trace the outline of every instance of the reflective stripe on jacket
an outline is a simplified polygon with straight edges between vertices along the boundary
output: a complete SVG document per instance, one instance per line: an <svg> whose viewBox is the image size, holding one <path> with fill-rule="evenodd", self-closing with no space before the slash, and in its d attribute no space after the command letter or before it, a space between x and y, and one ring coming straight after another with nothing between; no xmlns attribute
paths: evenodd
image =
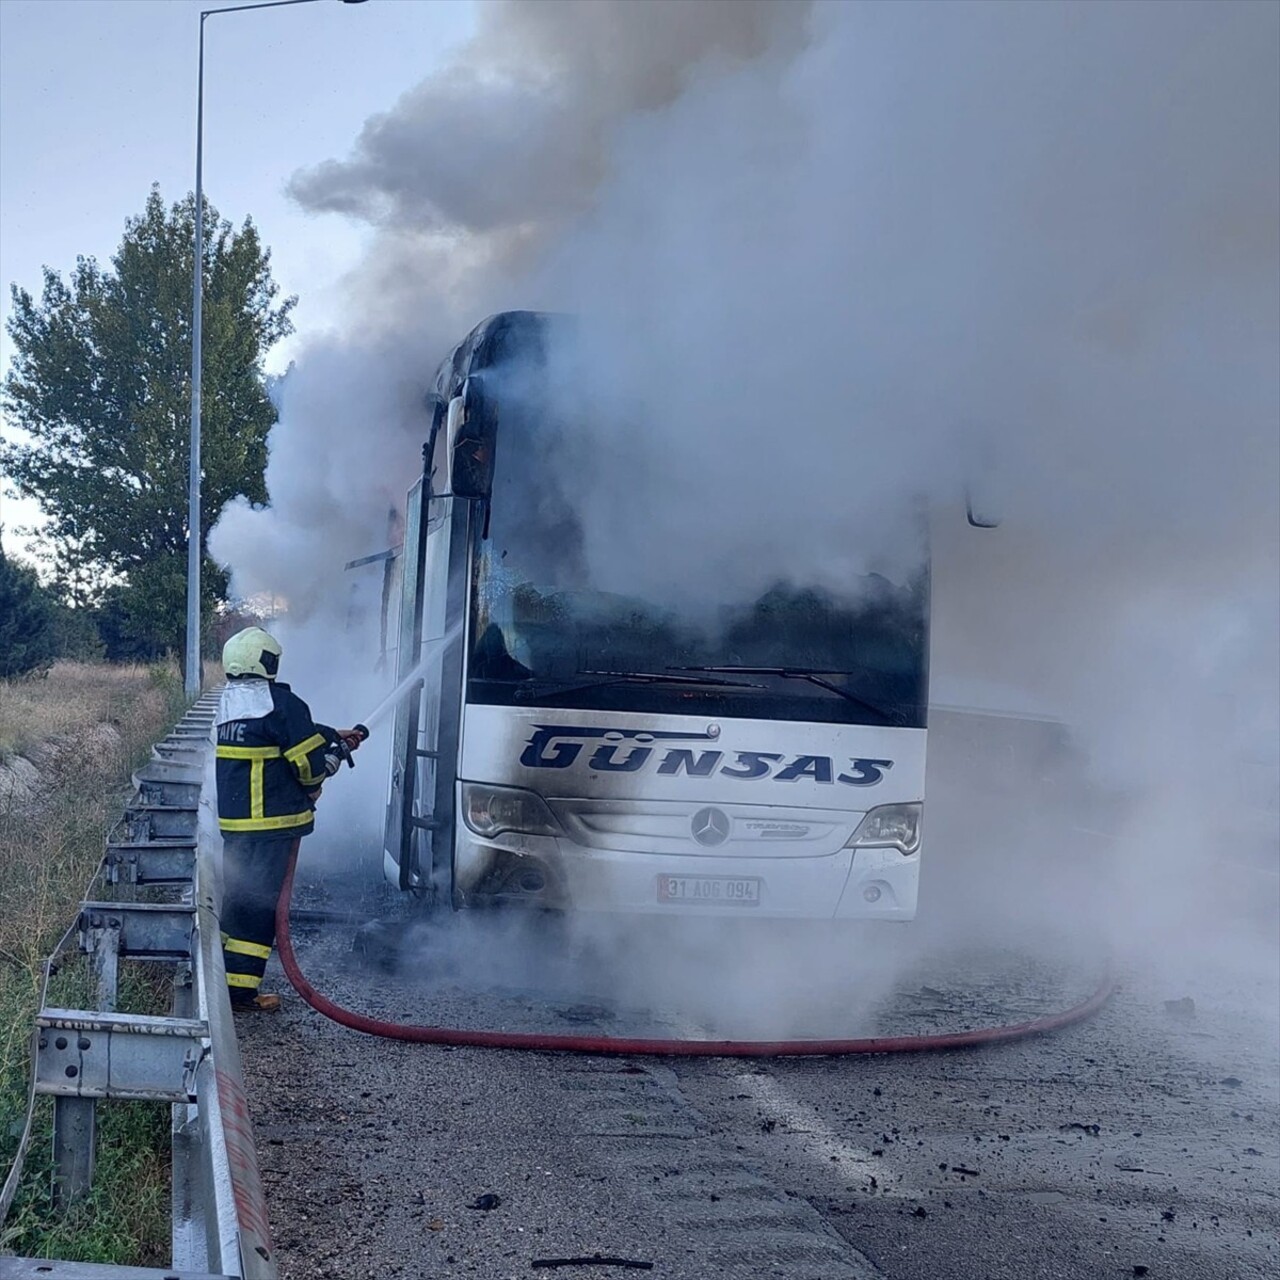
<svg viewBox="0 0 1280 1280"><path fill-rule="evenodd" d="M220 829L225 833L279 833L286 836L305 835L313 829L314 809L310 794L324 783L326 747L338 737L334 729L314 722L307 705L284 684L252 677L232 680L224 694L217 722L216 773Z"/></svg>

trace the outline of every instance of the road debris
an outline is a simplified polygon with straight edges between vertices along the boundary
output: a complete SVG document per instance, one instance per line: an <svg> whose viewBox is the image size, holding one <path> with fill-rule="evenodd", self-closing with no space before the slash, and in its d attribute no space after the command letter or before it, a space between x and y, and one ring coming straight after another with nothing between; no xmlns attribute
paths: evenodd
<svg viewBox="0 0 1280 1280"><path fill-rule="evenodd" d="M568 1021L578 1023L592 1023L611 1020L615 1017L613 1011L602 1005L585 1003L581 1003L555 1010L559 1016Z"/></svg>
<svg viewBox="0 0 1280 1280"><path fill-rule="evenodd" d="M1176 1018L1189 1019L1195 1016L1196 1009L1194 999L1188 996L1183 998L1163 1001L1163 1006L1166 1014Z"/></svg>
<svg viewBox="0 0 1280 1280"><path fill-rule="evenodd" d="M534 1259L531 1263L531 1269L546 1269L579 1266L608 1266L638 1270L653 1270L654 1262L599 1255L593 1255L588 1257Z"/></svg>
<svg viewBox="0 0 1280 1280"><path fill-rule="evenodd" d="M480 1195L471 1203L467 1206L469 1209L489 1212L500 1206L502 1202L500 1197L493 1193L485 1193Z"/></svg>

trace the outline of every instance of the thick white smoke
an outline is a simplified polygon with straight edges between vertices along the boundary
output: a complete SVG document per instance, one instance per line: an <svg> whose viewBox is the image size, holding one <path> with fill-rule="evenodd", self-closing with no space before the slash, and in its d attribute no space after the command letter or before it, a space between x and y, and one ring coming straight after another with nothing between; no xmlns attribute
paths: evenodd
<svg viewBox="0 0 1280 1280"><path fill-rule="evenodd" d="M529 272L591 203L610 168L610 152L621 122L635 113L673 102L705 59L721 61L728 70L776 49L798 49L809 5L756 0L734 5L639 5L551 0L535 6L504 2L481 7L478 34L454 65L403 95L392 110L367 122L352 158L295 175L291 189L305 208L370 219L381 231L368 260L350 284L351 320L344 332L311 343L278 388L280 422L271 437L268 507L253 510L241 500L228 508L210 537L211 553L232 569L232 591L246 598L269 593L286 601L291 621L322 620L331 630L347 616L352 579L341 568L347 560L385 547L388 505L400 505L417 472L426 425L421 398L447 349L490 310L529 304Z"/></svg>
<svg viewBox="0 0 1280 1280"><path fill-rule="evenodd" d="M350 158L295 177L292 190L305 207L368 219L382 229L366 271L354 283L351 334L306 353L286 382L268 477L271 508L228 511L212 542L242 591L276 590L298 620L338 617L347 597L340 561L379 547L388 508L412 482L425 423L414 403L448 346L488 312L511 305L570 311L583 317L579 396L607 446L633 459L622 487L591 490L584 511L590 571L645 595L669 589L675 565L685 593L738 600L781 576L841 584L894 550L884 531L910 503L927 498L934 513L935 691L945 701L1007 698L1057 714L1075 726L1097 783L1127 796L1105 819L1119 872L1098 885L1145 942L1183 924L1192 903L1232 916L1235 901L1275 896L1280 419L1280 9L1270 4L641 4L544 0L483 6L480 35L462 57L367 125ZM990 494L1005 522L995 533L968 529L961 508L967 482Z"/></svg>

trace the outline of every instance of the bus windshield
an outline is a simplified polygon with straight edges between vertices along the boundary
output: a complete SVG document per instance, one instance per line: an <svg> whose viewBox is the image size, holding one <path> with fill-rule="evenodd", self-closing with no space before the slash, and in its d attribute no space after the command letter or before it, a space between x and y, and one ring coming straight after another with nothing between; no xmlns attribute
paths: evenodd
<svg viewBox="0 0 1280 1280"><path fill-rule="evenodd" d="M616 591L586 573L581 520L555 461L558 431L539 414L502 403L487 538L477 531L472 562L467 697L472 703L912 727L924 727L927 698L927 567L922 566L910 581L895 583L874 573L852 583L841 597L814 585L776 582L755 598L727 604L698 619L683 617L673 607Z"/></svg>

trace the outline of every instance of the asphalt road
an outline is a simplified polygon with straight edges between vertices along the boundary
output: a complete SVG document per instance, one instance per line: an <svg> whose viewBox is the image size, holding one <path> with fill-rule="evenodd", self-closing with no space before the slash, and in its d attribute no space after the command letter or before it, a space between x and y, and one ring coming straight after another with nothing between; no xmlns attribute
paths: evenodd
<svg viewBox="0 0 1280 1280"><path fill-rule="evenodd" d="M609 1280L644 1272L595 1262L536 1269L536 1262L613 1257L651 1265L654 1280L1125 1280L1247 1280L1280 1274L1280 906L1273 837L1174 847L1144 837L1151 816L1095 791L1082 802L1062 753L1013 742L995 769L965 736L968 722L940 717L931 732L931 779L921 917L914 925L852 930L618 925L564 934L459 916L409 931L395 976L359 966L349 923L298 929L299 959L319 989L351 1008L394 1020L457 1026L713 1038L927 1033L1025 1020L1079 1002L1114 958L1121 986L1097 1018L1048 1037L944 1054L768 1060L613 1058L418 1046L370 1038L329 1023L289 994L284 1012L242 1022L242 1053L278 1255L284 1280L549 1276ZM333 822L306 845L298 901L375 915L406 908L380 886L377 849L366 849L364 878L321 876L327 839L332 865L352 865ZM268 985L287 990L274 961Z"/></svg>
<svg viewBox="0 0 1280 1280"><path fill-rule="evenodd" d="M1245 1280L1279 1273L1280 1145L1275 1017L1258 1017L1274 984L1225 983L1211 974L1176 988L1130 963L1118 994L1094 1021L1040 1039L945 1054L753 1061L610 1058L425 1047L373 1039L330 1024L291 995L282 1014L241 1019L242 1052L281 1271L284 1278L620 1276L642 1271L597 1263L535 1269L537 1261L611 1257L649 1264L663 1280L775 1277L779 1280L1050 1280L1098 1280L1145 1275L1155 1280ZM480 1025L629 1032L666 1016L591 999L574 1004L566 984L524 971L470 982L466 964L439 962L443 974L394 978L352 964L349 925L302 929L299 954L311 977L334 998L385 1016ZM857 1029L936 1030L985 1022L1006 1002L1021 1016L1081 994L1096 976L1085 959L1033 960L1014 949L973 947L935 952L898 967Z"/></svg>

